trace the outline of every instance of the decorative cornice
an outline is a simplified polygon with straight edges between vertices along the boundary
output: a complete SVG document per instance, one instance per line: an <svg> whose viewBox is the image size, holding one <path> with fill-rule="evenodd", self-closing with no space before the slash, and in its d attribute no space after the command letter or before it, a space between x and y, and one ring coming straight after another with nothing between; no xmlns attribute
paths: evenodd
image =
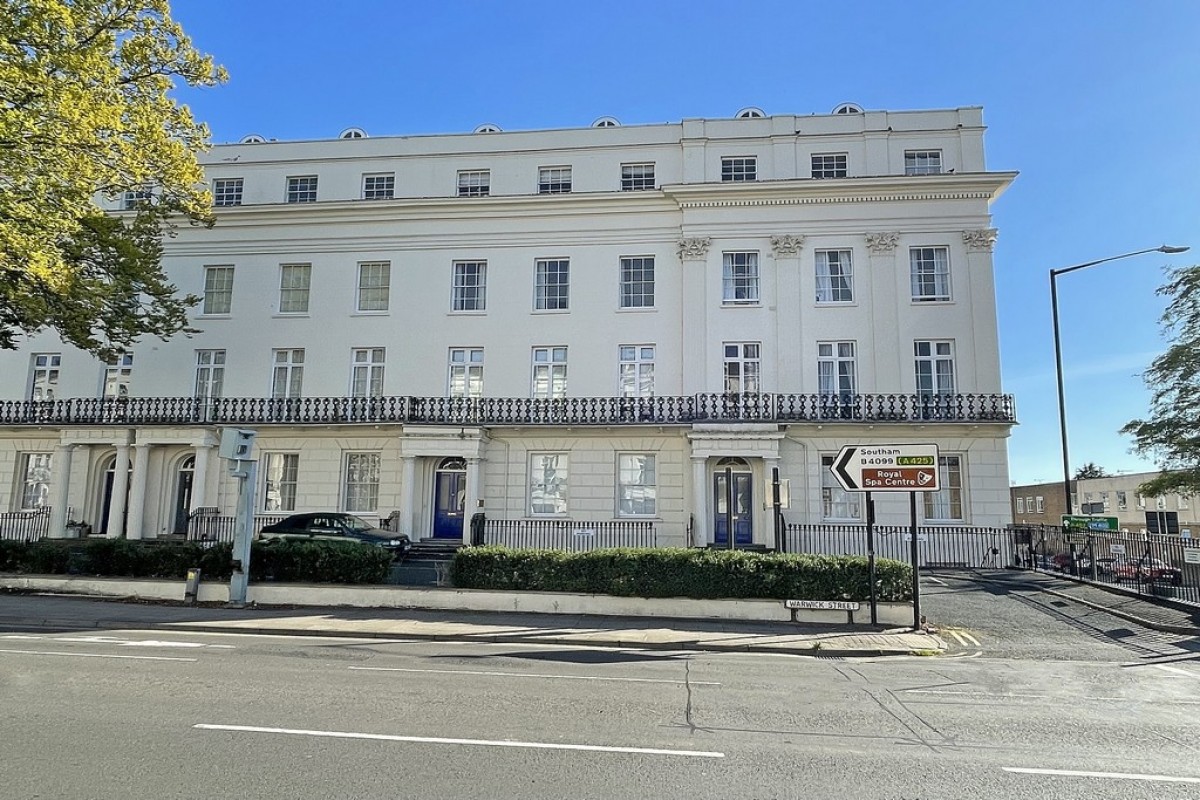
<svg viewBox="0 0 1200 800"><path fill-rule="evenodd" d="M680 240L678 253L683 260L702 260L706 258L708 249L711 243L711 239L707 237L694 237L692 238L685 238Z"/></svg>
<svg viewBox="0 0 1200 800"><path fill-rule="evenodd" d="M771 236L770 241L775 257L791 257L798 256L803 246L806 237L802 234L786 234Z"/></svg>
<svg viewBox="0 0 1200 800"><path fill-rule="evenodd" d="M992 252L998 234L998 230L993 228L985 228L987 229L967 230L962 232L963 240L967 247L968 251Z"/></svg>
<svg viewBox="0 0 1200 800"><path fill-rule="evenodd" d="M877 232L875 233L866 233L866 239L867 247L872 254L881 255L892 253L895 249L897 245L899 237L899 232Z"/></svg>

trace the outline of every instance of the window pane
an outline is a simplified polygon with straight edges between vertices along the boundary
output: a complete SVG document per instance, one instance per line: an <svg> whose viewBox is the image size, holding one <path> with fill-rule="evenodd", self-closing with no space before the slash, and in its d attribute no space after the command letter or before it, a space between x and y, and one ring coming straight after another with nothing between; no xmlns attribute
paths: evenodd
<svg viewBox="0 0 1200 800"><path fill-rule="evenodd" d="M535 454L531 456L530 493L530 514L535 515L551 515L566 514L567 508L568 455L563 453Z"/></svg>
<svg viewBox="0 0 1200 800"><path fill-rule="evenodd" d="M351 512L374 512L378 506L380 453L348 453L346 457L345 474L345 510Z"/></svg>
<svg viewBox="0 0 1200 800"><path fill-rule="evenodd" d="M21 510L30 510L42 508L48 506L50 501L49 489L51 477L52 455L48 453L26 453L24 460L23 480L21 495Z"/></svg>
<svg viewBox="0 0 1200 800"><path fill-rule="evenodd" d="M202 314L230 314L234 272L234 267L205 267L205 284Z"/></svg>
<svg viewBox="0 0 1200 800"><path fill-rule="evenodd" d="M759 279L758 254L754 252L723 253L723 303L740 303L757 302L759 298Z"/></svg>
<svg viewBox="0 0 1200 800"><path fill-rule="evenodd" d="M621 284L620 308L650 308L654 306L655 264L653 257L624 257L620 259Z"/></svg>
<svg viewBox="0 0 1200 800"><path fill-rule="evenodd" d="M618 458L618 516L652 516L656 514L656 467L655 456L646 454L621 454Z"/></svg>

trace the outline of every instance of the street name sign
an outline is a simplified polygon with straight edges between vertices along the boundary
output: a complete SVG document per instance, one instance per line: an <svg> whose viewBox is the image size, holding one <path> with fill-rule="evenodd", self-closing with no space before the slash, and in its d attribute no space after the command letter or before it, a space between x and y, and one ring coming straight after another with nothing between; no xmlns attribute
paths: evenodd
<svg viewBox="0 0 1200 800"><path fill-rule="evenodd" d="M858 611L861 603L852 601L797 600L785 600L784 603L786 609L819 610L827 610Z"/></svg>
<svg viewBox="0 0 1200 800"><path fill-rule="evenodd" d="M863 492L931 492L939 490L938 447L933 444L904 444L900 445L848 445L841 449L830 470L841 486L848 491Z"/></svg>
<svg viewBox="0 0 1200 800"><path fill-rule="evenodd" d="M1067 531L1115 532L1119 530L1119 517L1082 516L1074 515L1065 515L1061 516L1062 527Z"/></svg>

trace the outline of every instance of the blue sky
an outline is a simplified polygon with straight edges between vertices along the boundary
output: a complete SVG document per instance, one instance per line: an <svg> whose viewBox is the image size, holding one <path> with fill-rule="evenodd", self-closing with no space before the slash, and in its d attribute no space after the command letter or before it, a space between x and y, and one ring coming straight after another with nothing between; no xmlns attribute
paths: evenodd
<svg viewBox="0 0 1200 800"><path fill-rule="evenodd" d="M176 0L174 14L199 46L231 72L228 85L180 94L221 143L252 132L279 139L331 138L352 125L376 135L464 132L490 121L507 130L584 126L608 114L627 124L666 122L701 116L728 117L747 105L773 113L825 113L847 100L873 110L984 106L989 169L1021 171L1019 179L992 207L999 237L995 261L1005 391L1016 395L1020 423L1010 439L1011 480L1021 483L1062 477L1047 270L1168 243L1197 248L1181 256L1145 255L1063 276L1059 287L1072 467L1092 461L1112 471L1152 470L1153 465L1132 455L1119 427L1147 412L1149 398L1139 374L1166 345L1160 331L1162 267L1200 262L1200 50L1200 3L1193 0L1006 0L1002 2L709 2L705 0L609 0L595 3L354 0Z"/></svg>

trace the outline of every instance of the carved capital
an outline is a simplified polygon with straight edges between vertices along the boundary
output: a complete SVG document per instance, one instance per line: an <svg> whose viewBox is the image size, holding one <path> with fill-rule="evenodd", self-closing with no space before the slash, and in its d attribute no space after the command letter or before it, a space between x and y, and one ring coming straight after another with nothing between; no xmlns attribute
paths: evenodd
<svg viewBox="0 0 1200 800"><path fill-rule="evenodd" d="M701 260L705 258L709 247L711 243L711 239L707 237L693 237L680 240L678 253L683 260Z"/></svg>
<svg viewBox="0 0 1200 800"><path fill-rule="evenodd" d="M806 237L802 234L787 234L773 236L769 238L775 257L793 257L798 256L803 246Z"/></svg>
<svg viewBox="0 0 1200 800"><path fill-rule="evenodd" d="M899 237L899 232L880 232L878 233L866 233L866 239L867 247L872 254L882 255L892 253L895 249L897 245Z"/></svg>
<svg viewBox="0 0 1200 800"><path fill-rule="evenodd" d="M969 251L981 251L992 252L998 234L998 230L991 228L985 229L967 230L962 233L964 243Z"/></svg>

